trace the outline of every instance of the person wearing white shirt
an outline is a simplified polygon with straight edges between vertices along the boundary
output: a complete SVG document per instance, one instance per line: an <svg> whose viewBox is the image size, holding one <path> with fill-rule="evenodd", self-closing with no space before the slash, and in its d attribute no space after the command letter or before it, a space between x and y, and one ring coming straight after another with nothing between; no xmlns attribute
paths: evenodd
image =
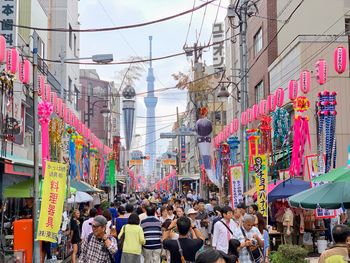
<svg viewBox="0 0 350 263"><path fill-rule="evenodd" d="M83 222L82 228L81 237L82 240L86 240L89 234L92 233L92 223L94 219L94 218L97 214L97 210L96 208L92 208L89 213L90 218Z"/></svg>
<svg viewBox="0 0 350 263"><path fill-rule="evenodd" d="M240 263L253 263L251 259L248 251L249 247L253 246L254 244L258 244L262 250L263 246L264 248L264 240L262 235L258 229L258 228L254 226L255 220L254 216L249 214L245 214L243 218L243 226L240 228L236 228L236 232L234 233L236 237L235 238L239 240L242 248L239 253L239 257Z"/></svg>
<svg viewBox="0 0 350 263"><path fill-rule="evenodd" d="M220 250L228 254L229 240L233 238L236 238L234 234L238 231L237 230L236 224L232 221L233 212L232 208L228 206L226 206L222 208L222 214L223 218L214 225L214 229L213 236L212 245L214 249Z"/></svg>

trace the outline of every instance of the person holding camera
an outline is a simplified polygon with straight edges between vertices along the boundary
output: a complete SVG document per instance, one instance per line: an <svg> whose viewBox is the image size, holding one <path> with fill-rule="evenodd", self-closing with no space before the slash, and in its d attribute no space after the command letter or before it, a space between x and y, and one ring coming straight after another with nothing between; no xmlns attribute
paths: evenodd
<svg viewBox="0 0 350 263"><path fill-rule="evenodd" d="M240 241L241 245L240 255L239 258L241 263L259 263L263 261L263 256L262 249L260 249L264 247L264 240L258 228L254 226L255 222L255 217L249 214L245 214L243 218L243 226L236 229L235 237Z"/></svg>

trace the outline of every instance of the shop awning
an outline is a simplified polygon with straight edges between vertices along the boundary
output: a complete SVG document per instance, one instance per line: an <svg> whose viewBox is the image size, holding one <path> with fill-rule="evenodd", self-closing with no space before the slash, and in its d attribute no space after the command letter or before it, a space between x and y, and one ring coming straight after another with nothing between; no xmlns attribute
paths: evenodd
<svg viewBox="0 0 350 263"><path fill-rule="evenodd" d="M314 182L323 182L321 181L328 182L341 182L350 181L350 168L346 166L344 166L332 170L325 174L319 176L311 180Z"/></svg>
<svg viewBox="0 0 350 263"><path fill-rule="evenodd" d="M71 187L73 187L78 191L90 193L99 192L104 192L104 191L93 186L87 183L82 181L78 181L72 180L71 183Z"/></svg>
<svg viewBox="0 0 350 263"><path fill-rule="evenodd" d="M34 196L34 179L32 178L27 180L26 180L17 184L10 186L5 189L3 194L4 198L30 198Z"/></svg>
<svg viewBox="0 0 350 263"><path fill-rule="evenodd" d="M34 178L31 178L25 181L6 187L3 194L4 198L30 198L34 197ZM39 183L39 194L41 198L43 180L42 179ZM76 191L75 187L71 187L70 190L71 193L75 193Z"/></svg>

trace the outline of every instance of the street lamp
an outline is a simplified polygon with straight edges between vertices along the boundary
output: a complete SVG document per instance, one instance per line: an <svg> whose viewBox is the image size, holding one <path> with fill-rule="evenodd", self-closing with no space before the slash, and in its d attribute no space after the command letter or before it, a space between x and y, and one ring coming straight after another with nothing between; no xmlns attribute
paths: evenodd
<svg viewBox="0 0 350 263"><path fill-rule="evenodd" d="M230 95L230 94L227 90L225 86L222 83L221 86L220 90L217 95L217 99L218 98L220 102L225 102Z"/></svg>
<svg viewBox="0 0 350 263"><path fill-rule="evenodd" d="M94 62L98 64L107 64L113 61L113 54L97 54L90 57L76 58L65 58L65 51L62 50L59 55L59 56L61 63L61 69L63 72L63 65L65 62L74 61L85 60L90 59ZM64 99L64 88L62 75L63 75L61 71L61 98Z"/></svg>
<svg viewBox="0 0 350 263"><path fill-rule="evenodd" d="M108 134L109 136L109 122L108 118L111 112L107 107L103 107L100 112L102 115L104 119L106 134L105 139L105 143L108 147L110 144L109 142L110 142L109 138ZM106 119L106 123L105 121Z"/></svg>

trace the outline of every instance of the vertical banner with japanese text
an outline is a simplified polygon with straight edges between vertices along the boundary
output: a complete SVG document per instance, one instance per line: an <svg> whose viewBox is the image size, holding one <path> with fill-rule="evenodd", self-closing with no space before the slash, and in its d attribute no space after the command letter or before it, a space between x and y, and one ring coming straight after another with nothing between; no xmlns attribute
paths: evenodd
<svg viewBox="0 0 350 263"><path fill-rule="evenodd" d="M64 164L52 162L47 161L44 180L42 188L42 198L40 212L39 222L37 235L37 239L40 240L52 242L57 242L57 235L60 228L62 217L63 208L66 190L66 186L67 166Z"/></svg>
<svg viewBox="0 0 350 263"><path fill-rule="evenodd" d="M237 208L238 204L243 202L243 177L244 173L243 166L242 164L238 164L236 165L230 166L229 170L230 172L230 184L231 204L232 208Z"/></svg>
<svg viewBox="0 0 350 263"><path fill-rule="evenodd" d="M267 196L268 180L267 175L268 177L268 171L267 160L266 155L256 155L254 158L254 168L255 176L256 188L258 205L259 211L262 215L266 217L267 215L267 201L268 203Z"/></svg>

